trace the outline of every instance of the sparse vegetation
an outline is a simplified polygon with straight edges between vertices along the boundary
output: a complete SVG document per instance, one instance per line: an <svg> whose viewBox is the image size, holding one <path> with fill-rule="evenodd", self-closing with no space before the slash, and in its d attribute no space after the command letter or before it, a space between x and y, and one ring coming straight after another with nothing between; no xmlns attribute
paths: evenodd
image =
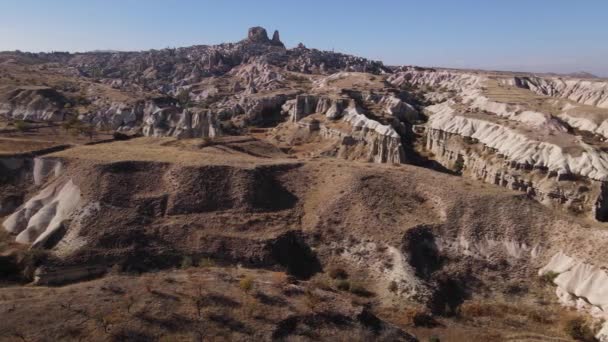
<svg viewBox="0 0 608 342"><path fill-rule="evenodd" d="M13 124L16 130L21 131L19 132L24 132L30 129L31 125L23 120L16 120Z"/></svg>
<svg viewBox="0 0 608 342"><path fill-rule="evenodd" d="M393 280L389 284L389 288L388 286L389 291L394 292L396 292L398 290L398 286L397 282Z"/></svg>
<svg viewBox="0 0 608 342"><path fill-rule="evenodd" d="M579 341L588 342L592 342L597 341L592 330L584 318L580 316L570 316L565 319L562 323L563 329L566 334L575 340Z"/></svg>
<svg viewBox="0 0 608 342"><path fill-rule="evenodd" d="M348 277L348 273L343 268L335 266L331 266L328 272L329 276L333 279L347 279Z"/></svg>
<svg viewBox="0 0 608 342"><path fill-rule="evenodd" d="M554 281L557 276L559 275L559 273L551 271L549 271L540 276L540 279L541 283L548 285L554 285Z"/></svg>
<svg viewBox="0 0 608 342"><path fill-rule="evenodd" d="M462 174L462 172L464 168L464 158L461 156L463 155L458 155L458 156L453 166L454 171L458 174Z"/></svg>
<svg viewBox="0 0 608 342"><path fill-rule="evenodd" d="M370 297L374 295L373 293L366 289L366 287L362 284L358 282L352 282L350 286L350 292L358 296L363 297Z"/></svg>
<svg viewBox="0 0 608 342"><path fill-rule="evenodd" d="M130 138L128 135L120 132L113 132L113 139L115 140L122 141L129 140Z"/></svg>
<svg viewBox="0 0 608 342"><path fill-rule="evenodd" d="M351 289L351 285L349 281L347 280L340 280L336 282L336 288L339 290L344 291L348 291Z"/></svg>
<svg viewBox="0 0 608 342"><path fill-rule="evenodd" d="M248 293L252 290L254 285L254 281L252 277L246 276L239 281L239 286L244 292Z"/></svg>
<svg viewBox="0 0 608 342"><path fill-rule="evenodd" d="M183 89L178 93L177 98L177 99L179 103L182 108L187 108L191 106L192 104L190 96L190 91L187 89Z"/></svg>
<svg viewBox="0 0 608 342"><path fill-rule="evenodd" d="M182 269L186 269L191 267L195 265L194 264L192 257L188 256L184 256L186 257L183 257L181 263L181 267Z"/></svg>
<svg viewBox="0 0 608 342"><path fill-rule="evenodd" d="M404 317L406 324L412 325L418 327L434 327L438 324L434 317L430 313L423 309L419 308L407 308L404 312Z"/></svg>
<svg viewBox="0 0 608 342"><path fill-rule="evenodd" d="M212 267L216 266L216 264L214 260L209 258L201 258L203 259L199 260L198 265L199 267L204 268Z"/></svg>
<svg viewBox="0 0 608 342"><path fill-rule="evenodd" d="M514 305L502 302L491 302L469 301L471 302L466 302L459 307L458 315L463 318L480 317L488 317L503 318L509 315L521 316L526 318L526 319L537 323L548 324L555 320L554 314L552 312L525 305Z"/></svg>

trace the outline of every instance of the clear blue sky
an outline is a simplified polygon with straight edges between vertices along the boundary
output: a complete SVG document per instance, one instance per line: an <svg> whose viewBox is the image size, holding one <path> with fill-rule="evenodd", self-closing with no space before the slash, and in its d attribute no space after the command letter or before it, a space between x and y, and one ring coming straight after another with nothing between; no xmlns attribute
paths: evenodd
<svg viewBox="0 0 608 342"><path fill-rule="evenodd" d="M409 1L405 0L337 1L244 0L240 1L198 0L0 0L0 50L49 51L80 51L100 49L134 50L207 44L241 40L250 26L262 25L270 32L279 28L283 40L289 48L301 41L310 47L335 50L381 60L388 64L413 64L417 65L514 70L567 72L585 70L608 77L608 0L441 0Z"/></svg>

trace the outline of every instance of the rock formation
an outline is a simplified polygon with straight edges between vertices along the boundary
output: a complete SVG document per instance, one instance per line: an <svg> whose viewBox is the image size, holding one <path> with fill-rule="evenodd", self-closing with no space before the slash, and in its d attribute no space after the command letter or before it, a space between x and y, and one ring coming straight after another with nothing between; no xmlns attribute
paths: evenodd
<svg viewBox="0 0 608 342"><path fill-rule="evenodd" d="M425 127L426 149L432 152L441 163L471 177L524 192L542 203L558 207L565 207L576 213L584 213L599 220L606 219L603 183L608 180L608 156L597 142L575 136L566 118L587 108L573 103L564 103L542 98L531 100L535 96L509 87L517 85L520 89L523 85L520 78L503 75L496 76L452 71L420 70L409 69L391 76L389 81L396 85L410 84L419 87L429 87L431 99L442 102L425 108L430 117ZM512 101L508 96L521 101L524 95L532 98L529 103ZM511 91L514 95L498 95L498 91ZM558 116L553 116L552 111L558 111Z"/></svg>

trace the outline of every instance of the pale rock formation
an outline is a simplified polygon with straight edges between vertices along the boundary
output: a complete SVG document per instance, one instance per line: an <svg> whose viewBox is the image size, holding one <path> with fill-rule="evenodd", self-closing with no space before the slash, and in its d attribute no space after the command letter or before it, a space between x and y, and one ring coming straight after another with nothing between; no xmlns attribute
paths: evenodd
<svg viewBox="0 0 608 342"><path fill-rule="evenodd" d="M270 91L280 89L284 87L285 78L278 70L267 63L256 59L256 61L237 67L230 71L228 74L237 78L247 85L256 89L256 91Z"/></svg>
<svg viewBox="0 0 608 342"><path fill-rule="evenodd" d="M11 117L17 119L29 120L58 121L64 119L64 107L68 102L66 98L54 89L45 87L28 86L30 87L20 87L0 97L0 116Z"/></svg>
<svg viewBox="0 0 608 342"><path fill-rule="evenodd" d="M157 109L145 117L144 121L143 130L143 135L156 137L169 136L180 138L213 137L219 135L220 131L219 125L216 120L213 114L208 111L204 111L193 112L187 109L180 111Z"/></svg>
<svg viewBox="0 0 608 342"><path fill-rule="evenodd" d="M58 177L62 171L62 164L60 161L48 158L34 158L34 162L33 175L35 185L41 185L47 176L52 173L54 177Z"/></svg>
<svg viewBox="0 0 608 342"><path fill-rule="evenodd" d="M539 270L539 275L543 275L549 272L553 272L558 274L554 281L555 285L557 285L556 294L563 305L576 308L586 312L599 319L608 320L608 274L605 270L593 265L588 264L569 256L562 252L558 252L551 259L548 264ZM604 323L601 330L596 336L602 342L608 341L608 323Z"/></svg>
<svg viewBox="0 0 608 342"><path fill-rule="evenodd" d="M383 106L386 113L396 118L401 121L406 121L412 123L417 121L421 119L420 115L416 109L411 105L394 96L393 94L388 96L383 96L379 102Z"/></svg>
<svg viewBox="0 0 608 342"><path fill-rule="evenodd" d="M17 234L16 241L20 243L31 244L34 246L43 245L50 236L62 227L64 221L68 220L73 211L78 207L81 198L79 187L70 180L64 183L59 183L53 184L44 189L37 195L28 201L14 213L6 219L3 225L7 231L13 234Z"/></svg>
<svg viewBox="0 0 608 342"><path fill-rule="evenodd" d="M146 105L143 101L138 101L134 103L116 102L112 102L108 104L102 101L93 102L95 103L97 109L88 113L81 115L83 121L90 122L101 127L107 127L112 129L125 130L133 129L137 127L141 124L144 109Z"/></svg>
<svg viewBox="0 0 608 342"><path fill-rule="evenodd" d="M349 133L324 125L320 125L320 133L323 138L335 140L339 141L339 150L336 156L346 159L363 159L369 162L382 163L404 163L406 158L399 134L390 125L383 125L376 121L368 118L358 110L357 106L351 106L343 111L343 116L341 120L350 124L352 128Z"/></svg>
<svg viewBox="0 0 608 342"><path fill-rule="evenodd" d="M574 174L597 180L604 181L608 180L608 156L581 142L582 152L578 155L569 154L557 145L536 140L505 126L478 119L457 115L447 103L443 103L427 109L435 114L429 118L428 127L433 130L438 130L476 139L483 144L495 150L517 164L532 167L545 168L560 175Z"/></svg>
<svg viewBox="0 0 608 342"><path fill-rule="evenodd" d="M515 77L507 81L508 84L532 90L537 94L550 96L564 98L583 104L604 108L608 108L608 82L599 80L584 80L573 78L549 77L538 77L530 76L528 77Z"/></svg>
<svg viewBox="0 0 608 342"><path fill-rule="evenodd" d="M571 126L599 133L603 130L595 117L591 120L580 114L579 105L555 102L560 100L547 99L547 105L535 106L536 101L543 101L536 98L530 107L527 103L508 101L523 94L515 93L510 97L507 89L503 100L496 100L486 92L488 87L493 87L491 93L496 94L499 86L516 86L512 76L494 75L430 69L405 68L389 77L388 81L397 86L411 85L424 88L433 93L450 94L448 99L426 108L429 118L423 133L426 137L426 149L432 152L437 161L468 176L523 192L549 206L564 207L577 213L585 213L602 221L608 218L604 181L608 181L608 155L600 148L571 133ZM545 111L534 108L551 108L555 107L555 111Z"/></svg>
<svg viewBox="0 0 608 342"><path fill-rule="evenodd" d="M324 96L310 95L299 95L293 100L287 101L282 108L283 113L288 114L291 122L297 122L309 115L317 113L324 113L329 119L337 119L341 117L344 110L352 101L346 98L332 98Z"/></svg>

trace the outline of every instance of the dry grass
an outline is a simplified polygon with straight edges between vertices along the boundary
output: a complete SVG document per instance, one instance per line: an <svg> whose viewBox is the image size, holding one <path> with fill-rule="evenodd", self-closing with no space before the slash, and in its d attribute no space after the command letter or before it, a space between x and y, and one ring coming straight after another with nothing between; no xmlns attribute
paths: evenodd
<svg viewBox="0 0 608 342"><path fill-rule="evenodd" d="M53 156L69 158L75 158L100 162L129 161L143 161L162 162L193 166L212 164L233 165L250 165L254 162L260 164L272 164L284 162L288 160L259 158L243 152L226 153L225 149L210 147L200 148L201 139L179 140L172 138L138 138L129 140L96 145L82 146L52 154ZM229 139L214 139L214 145L230 146ZM271 150L274 148L261 142L254 142L250 144L249 148L266 147Z"/></svg>
<svg viewBox="0 0 608 342"><path fill-rule="evenodd" d="M463 304L459 310L459 315L464 318L490 317L495 318L505 318L508 316L520 316L525 319L540 324L551 324L555 322L557 318L556 313L548 310L527 305L506 303L502 302L489 302L471 301Z"/></svg>

